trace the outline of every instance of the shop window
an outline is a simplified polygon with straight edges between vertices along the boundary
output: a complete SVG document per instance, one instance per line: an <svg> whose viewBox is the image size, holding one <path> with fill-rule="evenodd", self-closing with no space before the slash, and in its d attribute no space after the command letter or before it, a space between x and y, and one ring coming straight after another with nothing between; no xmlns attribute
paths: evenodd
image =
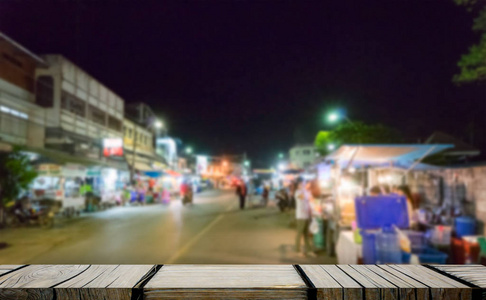
<svg viewBox="0 0 486 300"><path fill-rule="evenodd" d="M41 76L37 78L36 83L35 93L36 95L36 103L41 106L46 108L53 107L54 96L54 92L53 88L54 82L52 76Z"/></svg>
<svg viewBox="0 0 486 300"><path fill-rule="evenodd" d="M105 126L105 112L104 112L100 109L92 105L89 105L88 118L90 120L98 124Z"/></svg>
<svg viewBox="0 0 486 300"><path fill-rule="evenodd" d="M68 93L64 92L63 92L61 100L61 108L66 110L72 113L82 117L85 117L85 102Z"/></svg>
<svg viewBox="0 0 486 300"><path fill-rule="evenodd" d="M23 119L28 119L28 115L27 114L14 109L12 109L8 107L1 105L0 106L0 111L6 114L7 114Z"/></svg>

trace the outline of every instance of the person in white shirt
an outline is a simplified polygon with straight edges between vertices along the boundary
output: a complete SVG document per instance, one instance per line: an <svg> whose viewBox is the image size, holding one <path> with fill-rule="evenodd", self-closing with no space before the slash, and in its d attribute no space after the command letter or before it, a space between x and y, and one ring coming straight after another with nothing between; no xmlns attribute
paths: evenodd
<svg viewBox="0 0 486 300"><path fill-rule="evenodd" d="M296 210L297 232L295 243L295 248L296 252L300 253L301 249L301 240L303 235L304 241L304 250L303 255L308 256L311 250L311 246L309 236L309 227L311 219L311 210L310 201L311 195L310 191L305 188L304 182L300 180L297 184L297 187L295 195L296 203Z"/></svg>

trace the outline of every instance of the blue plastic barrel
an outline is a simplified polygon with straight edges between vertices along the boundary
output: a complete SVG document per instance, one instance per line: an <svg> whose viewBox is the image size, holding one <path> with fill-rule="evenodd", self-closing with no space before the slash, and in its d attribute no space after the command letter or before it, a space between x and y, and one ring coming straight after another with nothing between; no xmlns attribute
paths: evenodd
<svg viewBox="0 0 486 300"><path fill-rule="evenodd" d="M362 230L361 229L362 243L362 249L363 263L366 264L375 264L376 262L376 255L375 240L376 234L377 233L368 231Z"/></svg>
<svg viewBox="0 0 486 300"><path fill-rule="evenodd" d="M455 226L456 236L461 237L475 234L475 219L474 219L470 217L457 217L455 220Z"/></svg>

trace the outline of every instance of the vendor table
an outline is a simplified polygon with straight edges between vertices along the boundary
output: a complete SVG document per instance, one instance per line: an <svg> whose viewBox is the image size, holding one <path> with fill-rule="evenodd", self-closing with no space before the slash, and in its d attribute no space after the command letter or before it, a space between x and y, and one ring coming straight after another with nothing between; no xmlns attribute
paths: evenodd
<svg viewBox="0 0 486 300"><path fill-rule="evenodd" d="M340 264L358 264L358 258L362 257L362 245L355 243L354 238L353 232L349 230L344 231L340 231L338 239L336 246L336 252L339 265Z"/></svg>

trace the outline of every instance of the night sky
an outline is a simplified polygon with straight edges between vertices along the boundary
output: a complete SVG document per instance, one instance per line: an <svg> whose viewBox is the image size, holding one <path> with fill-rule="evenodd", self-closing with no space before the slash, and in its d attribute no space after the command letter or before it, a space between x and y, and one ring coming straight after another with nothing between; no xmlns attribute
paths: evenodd
<svg viewBox="0 0 486 300"><path fill-rule="evenodd" d="M129 102L147 102L167 123L171 135L178 136L198 152L214 154L247 152L254 161L266 162L295 143L312 142L317 130L327 128L322 116L326 110L336 107L345 108L350 119L388 124L402 131L410 141L423 140L435 130L442 130L468 140L467 125L473 120L475 127L474 143L485 145L486 125L486 89L484 85L455 86L451 81L461 54L479 38L471 31L472 15L451 0L429 1L424 0L344 1L125 1L0 1L0 30L36 53L59 53L66 56Z"/></svg>

